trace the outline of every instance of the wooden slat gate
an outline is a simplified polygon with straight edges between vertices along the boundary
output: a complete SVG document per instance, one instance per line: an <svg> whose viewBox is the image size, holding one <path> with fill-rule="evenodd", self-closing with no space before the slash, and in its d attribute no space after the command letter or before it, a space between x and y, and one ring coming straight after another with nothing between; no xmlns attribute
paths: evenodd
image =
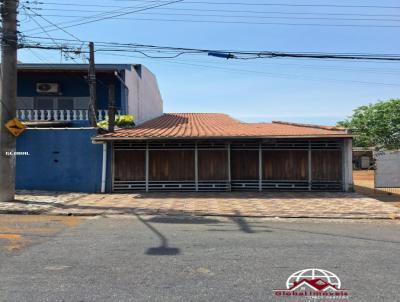
<svg viewBox="0 0 400 302"><path fill-rule="evenodd" d="M187 141L141 142L118 142L114 143L113 164L113 192L138 191L245 191L254 190L260 191L273 190L342 190L343 169L342 160L342 142L338 140L276 140L272 141Z"/></svg>

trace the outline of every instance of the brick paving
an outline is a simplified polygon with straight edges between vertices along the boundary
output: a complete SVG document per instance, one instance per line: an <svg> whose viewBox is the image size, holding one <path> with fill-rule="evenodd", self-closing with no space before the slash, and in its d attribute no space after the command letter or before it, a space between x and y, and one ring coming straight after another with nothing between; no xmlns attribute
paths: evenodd
<svg viewBox="0 0 400 302"><path fill-rule="evenodd" d="M400 219L400 209L390 204L355 193L302 192L282 193L284 192L257 193L152 193L130 194L91 194L27 191L22 191L17 194L15 202L0 203L0 213L17 213L71 215L97 215L120 214L138 214L193 215L240 216L252 217L317 218L390 219Z"/></svg>

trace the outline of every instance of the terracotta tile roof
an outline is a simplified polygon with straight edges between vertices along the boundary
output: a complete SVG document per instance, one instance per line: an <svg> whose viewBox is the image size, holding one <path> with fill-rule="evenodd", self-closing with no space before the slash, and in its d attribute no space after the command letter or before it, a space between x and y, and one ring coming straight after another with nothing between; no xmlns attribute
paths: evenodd
<svg viewBox="0 0 400 302"><path fill-rule="evenodd" d="M279 122L265 123L243 123L225 114L215 113L169 113L148 121L136 127L132 128L119 129L112 133L108 133L96 136L95 140L112 139L149 139L192 138L230 138L234 137L241 138L284 137L346 137L351 136L344 130L337 129L333 127L317 126Z"/></svg>

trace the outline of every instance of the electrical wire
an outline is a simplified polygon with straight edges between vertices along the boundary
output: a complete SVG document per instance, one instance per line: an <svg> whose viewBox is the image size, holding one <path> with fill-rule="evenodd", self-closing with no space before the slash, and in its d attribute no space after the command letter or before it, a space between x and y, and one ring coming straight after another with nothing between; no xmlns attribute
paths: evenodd
<svg viewBox="0 0 400 302"><path fill-rule="evenodd" d="M128 42L130 43L125 43L110 41L93 41L94 43L102 45L128 47L135 47L133 48L142 47L154 49L171 50L176 50L183 51L181 50L191 51L195 51L208 52L212 51L229 52L243 54L258 54L266 51L241 51L229 49L214 50L197 48L179 47L163 46L147 44L134 43ZM77 41L69 39L61 38L51 38L50 40L54 39L58 41L61 41L73 43ZM24 36L27 38L38 39L49 40L49 38L36 36ZM399 56L400 54L379 54L382 56ZM356 53L359 55L376 55L378 54L366 53ZM351 53L335 53L342 55L348 55ZM91 41L82 41L87 43ZM312 52L315 54L316 52Z"/></svg>
<svg viewBox="0 0 400 302"><path fill-rule="evenodd" d="M225 24L230 24L253 25L265 25L288 26L316 27L342 27L347 28L351 27L358 28L400 28L400 25L388 25L366 24L338 24L316 23L306 23L284 22L260 22L238 21L210 20L201 20L179 19L153 18L113 18L119 20L146 21L167 22L190 23L202 23ZM75 27L81 25L91 23L88 21L84 23L73 24L63 27L65 28ZM37 29L30 29L25 32L30 32L37 33ZM54 31L57 29L51 29L48 31Z"/></svg>
<svg viewBox="0 0 400 302"><path fill-rule="evenodd" d="M141 12L137 15L145 15L168 16L177 16L200 17L214 17L225 18L264 19L277 19L300 20L314 20L353 21L366 21L389 22L399 22L400 19L393 19L371 18L339 18L317 17L297 17L289 16L285 17L279 16L240 15L232 15L210 14L202 14L180 13L169 13ZM50 17L54 17L71 18L84 17L81 15L77 15L47 14L46 16ZM117 17L112 19L125 20L137 20L134 18L123 18ZM83 12L105 12L103 11L88 11L72 10L68 11Z"/></svg>
<svg viewBox="0 0 400 302"><path fill-rule="evenodd" d="M223 67L213 65L205 64L198 64L179 62L163 61L160 63L166 63L170 64L190 66L195 67L220 70L221 71L235 72L257 74L277 78L275 77L282 78L297 79L302 80L306 78L313 80L333 82L342 83L353 83L363 85L376 85L383 86L398 87L399 84L392 83L372 82L367 81L347 80L342 80L331 78L318 77L306 76L303 74L299 76L291 74L277 73L260 71L254 70ZM107 53L105 54L99 54L102 55L113 56L126 57L141 58L136 56L116 54L111 54Z"/></svg>
<svg viewBox="0 0 400 302"><path fill-rule="evenodd" d="M58 28L58 29L62 31L68 35L74 38L74 39L79 41L82 42L78 37L69 32L63 28L58 26L58 25L52 22L47 19L30 8L28 7L23 7L27 10L28 10L38 17L42 19L51 25ZM48 33L41 25L40 28L48 34Z"/></svg>
<svg viewBox="0 0 400 302"><path fill-rule="evenodd" d="M95 18L107 16L111 16L114 14L119 13L125 11L125 9L121 8L118 9L109 11L108 11L97 14L96 14L89 16L84 16L86 17L79 16L79 18L71 21L63 22L56 24L59 26L67 24L71 24L76 22L80 22L86 20ZM32 9L37 9L33 7L32 4L43 4L43 2L35 2L25 1L32 6L29 7ZM130 8L138 9L146 7L147 6L134 6ZM32 30L28 30L27 32L34 30L36 29L30 29ZM52 28L52 26L48 26L47 28Z"/></svg>
<svg viewBox="0 0 400 302"><path fill-rule="evenodd" d="M301 15L332 16L348 16L371 17L400 17L400 14L372 14L350 13L340 13L302 12L294 12L272 11L238 10L214 9L209 9L187 8L167 8L162 7L153 9L156 11L178 11L201 12L211 12L234 13L263 14L268 14L291 15ZM30 8L39 11L76 12L105 13L109 11L104 10L82 9L69 9L63 8L61 11L60 8L47 8L39 7L35 8L32 7ZM125 7L119 7L125 9L131 9L135 7Z"/></svg>
<svg viewBox="0 0 400 302"><path fill-rule="evenodd" d="M121 13L111 16L107 16L100 18L92 20L90 20L75 24L64 27L65 28L75 27L78 26L91 23L102 21L109 19L111 19L122 16L151 9L160 7L172 4L177 3L184 1L185 0L176 0L174 1L164 2L164 3L146 7L131 11Z"/></svg>
<svg viewBox="0 0 400 302"><path fill-rule="evenodd" d="M61 55L63 52L62 47L57 42L43 27L34 17L31 17L31 21L32 19L43 31L56 45L61 48ZM78 63L74 58L67 53L65 53L66 56L71 59L76 63ZM40 16L36 13L34 12L32 13L38 16ZM27 8L23 7L24 10L27 10ZM73 37L75 36L73 35L72 35Z"/></svg>
<svg viewBox="0 0 400 302"><path fill-rule="evenodd" d="M49 61L47 60L35 53L33 49L28 49L28 50L31 54L42 62L45 63L49 63Z"/></svg>
<svg viewBox="0 0 400 302"><path fill-rule="evenodd" d="M121 9L115 11L107 12L102 11L102 14L87 16L81 16L47 15L50 16L54 16L66 18L79 17L80 19L59 23L58 25L64 25L69 24L68 26L64 26L64 28L73 27L109 19L125 19L130 20L130 18L120 18L120 16L151 9L163 9L163 6L176 3L182 4L189 3L204 3L201 1L189 1L181 2L184 0L178 1L153 1L136 1L134 2L147 3L153 3L157 2L159 4L153 6L143 7L133 11L129 11L119 12L122 10L129 8L129 7L117 6ZM137 21L177 22L198 23L242 24L257 25L267 25L290 26L309 26L332 27L359 27L392 28L396 28L400 27L399 25L355 24L337 24L315 23L273 22L257 22L235 21L213 20L194 20L182 19L138 18L133 19ZM399 20L386 20L374 19L356 20L356 19L352 21L371 21L386 22L384 21L392 22L392 21L396 22ZM25 1L30 5L35 4L41 5L51 3ZM27 31L28 32L36 31L37 29L34 28ZM264 17L271 19L279 19L275 17ZM328 20L324 18L319 19L315 18L315 20ZM60 3L50 2L53 4L62 4ZM211 2L203 2L209 5ZM218 2L213 2L211 4L215 4ZM343 6L347 8L351 6ZM191 17L195 15L187 15ZM222 16L226 18L230 16ZM78 8L81 5L77 4ZM168 8L171 9L178 9L176 8ZM56 30L55 28L50 31ZM300 4L296 4L297 7ZM138 8L136 7L130 7L133 8Z"/></svg>
<svg viewBox="0 0 400 302"><path fill-rule="evenodd" d="M237 59L251 59L274 58L298 58L321 59L369 60L384 61L400 61L400 54L374 54L352 53L331 53L309 52L288 52L266 51L249 51L227 50L217 50L193 48L177 47L150 45L131 43L100 42L96 42L97 47L95 52L138 52L152 58L167 58L147 55L145 50L151 50L160 52L165 51L173 51L177 53L173 55L167 57L172 58L187 54L200 53L209 55L212 53L219 53L223 55L230 55L232 56L227 58ZM29 41L29 40L19 46L22 48L29 48L56 49L59 47L48 42ZM60 39L56 39L56 41L64 41L73 42L70 40ZM46 38L41 37L41 39L46 41ZM24 37L29 39L29 36Z"/></svg>
<svg viewBox="0 0 400 302"><path fill-rule="evenodd" d="M81 18L67 23L71 24L69 23L79 22L77 23L66 26L65 25L63 29L92 23L111 19L118 17L152 9L165 6L172 4L177 3L184 1L185 0L173 0L175 1L164 2L160 4L149 6L140 7L134 10L128 11L127 11L120 9L95 15L89 16L83 16L85 17L80 16ZM48 30L50 31L54 31L57 29L51 29L53 30ZM57 25L63 25L66 23L61 24L61 23ZM159 1L151 1L154 2L161 2ZM31 31L33 30L29 30L27 31Z"/></svg>
<svg viewBox="0 0 400 302"><path fill-rule="evenodd" d="M302 68L314 70L335 71L341 70L340 71L368 72L376 74L387 74L399 76L400 72L399 68L375 67L350 67L347 65L336 65L337 61L333 66L327 65L325 60L323 64L305 64L302 62L294 61L290 61L290 63L283 63L276 60L270 60L262 62L262 68L268 68L271 66L281 66L291 68ZM200 64L209 63L205 60L209 60L207 56L207 58L202 57L198 59L189 58L190 60L180 58L177 62L200 63ZM256 67L260 67L260 62L246 61L246 65L253 65ZM226 66L226 62L219 60L217 61L213 61L213 64L217 64L222 66ZM236 61L229 64L233 63L236 65L242 65L242 62ZM330 65L333 61L328 61ZM143 58L138 56L134 56L138 58Z"/></svg>
<svg viewBox="0 0 400 302"><path fill-rule="evenodd" d="M272 6L295 7L325 7L348 8L367 8L390 9L396 9L400 8L400 6L392 6L370 5L351 5L329 4L309 4L279 3L280 2L272 3L261 3L239 2L224 2L212 1L214 2L206 1L195 1L187 0L182 4L195 4L218 5L227 5L250 6ZM119 2L135 2L139 1L144 2L154 2L153 0L149 0L145 1L141 0L113 0Z"/></svg>

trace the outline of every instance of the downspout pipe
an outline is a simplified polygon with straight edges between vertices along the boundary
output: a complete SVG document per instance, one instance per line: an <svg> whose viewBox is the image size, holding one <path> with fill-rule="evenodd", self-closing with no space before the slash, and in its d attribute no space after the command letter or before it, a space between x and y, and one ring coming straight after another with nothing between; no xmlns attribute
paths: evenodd
<svg viewBox="0 0 400 302"><path fill-rule="evenodd" d="M103 148L102 165L102 169L101 186L101 193L105 193L106 191L106 184L107 166L107 144L105 141L103 144Z"/></svg>

